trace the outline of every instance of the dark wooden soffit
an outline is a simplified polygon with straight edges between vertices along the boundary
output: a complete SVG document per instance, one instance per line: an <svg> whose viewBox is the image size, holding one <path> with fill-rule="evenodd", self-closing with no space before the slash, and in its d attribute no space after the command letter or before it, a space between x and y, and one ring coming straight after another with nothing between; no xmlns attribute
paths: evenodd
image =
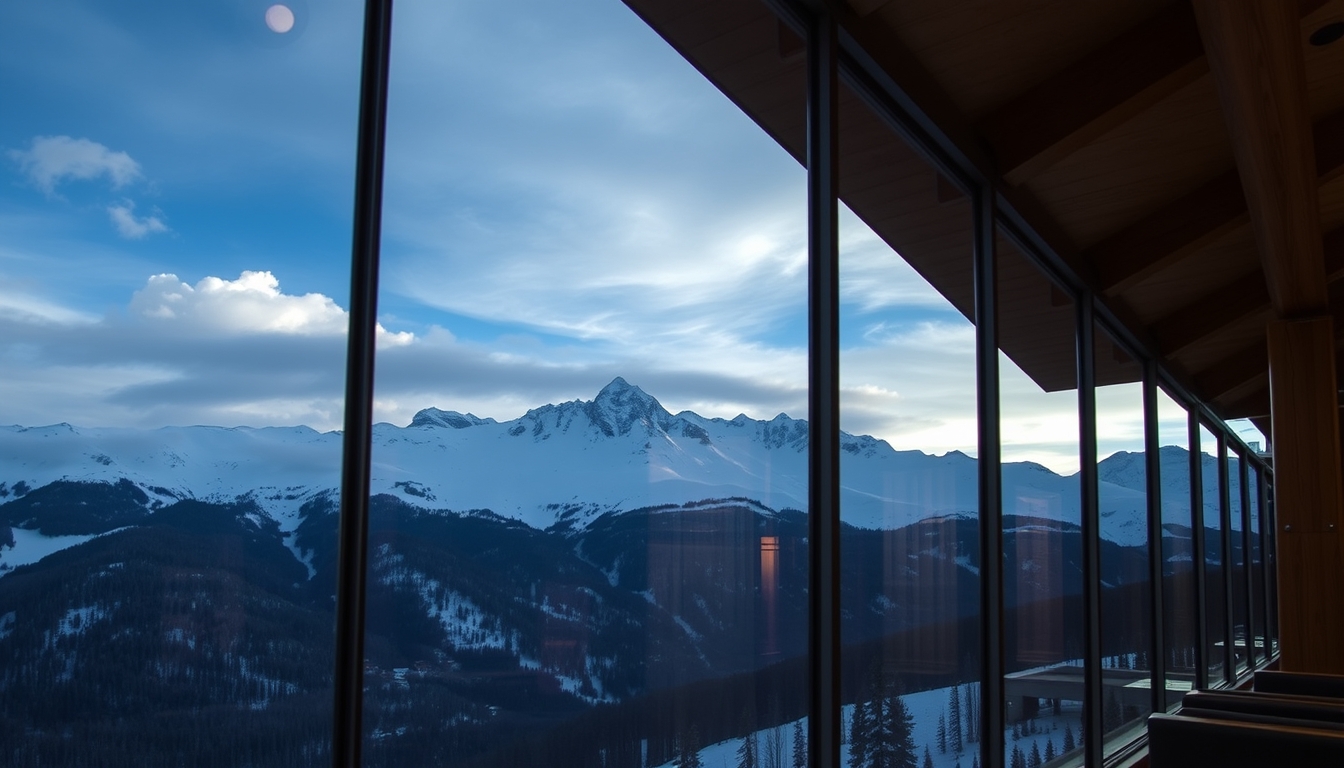
<svg viewBox="0 0 1344 768"><path fill-rule="evenodd" d="M1114 296L1154 273L1201 250L1227 233L1250 223L1247 203L1237 168L1231 168L1192 192L1173 201L1088 250L1085 257L1095 266L1098 290ZM1317 185L1322 186L1344 175L1344 109L1316 122L1313 128Z"/></svg>
<svg viewBox="0 0 1344 768"><path fill-rule="evenodd" d="M982 105L999 104L972 119L956 107L963 99L931 74L930 62L906 46L892 21L912 14L957 12L919 2L900 7L882 0L838 0L826 3L841 21L841 37L877 81L895 84L901 91L900 103L951 141L958 156L998 183L1000 200L1012 218L1028 227L1152 353L1167 361L1177 381L1225 416L1254 415L1261 401L1255 381L1268 369L1263 336L1256 326L1274 296L1261 275L1249 270L1251 216L1242 177L1229 156L1222 173L1149 186L1179 191L1173 199L1137 199L1123 225L1083 252L1068 234L1075 227L1036 198L1065 164L1083 162L1094 141L1140 116L1152 123L1163 112L1150 110L1182 88L1207 88L1209 61L1191 0L1174 0L1091 50L1051 62L1033 50L1035 72L1050 63L1054 72L1030 81L1016 75L995 81L1035 84L988 103L985 84L976 84ZM858 99L849 99L841 113L849 132L841 137L841 198L957 308L970 316L967 200ZM775 17L766 0L626 0L627 4L795 158L801 158L805 127L802 42ZM1071 312L1038 288L1040 280L1023 274L1000 285L1001 346L1043 389L1068 389L1074 383ZM1306 126L1312 184L1332 188L1344 171L1344 97L1313 93L1314 102L1333 112ZM994 21L957 30L965 39L932 42L943 52L973 49L975 39L1015 35L1025 19L1036 19L1060 0L1003 0L992 8ZM1333 230L1316 238L1315 267L1335 280L1344 274L1344 211L1326 214ZM1175 275L1193 275L1231 242L1236 273L1209 281ZM1326 6L1344 11L1341 0L1304 0L1291 10L1295 34L1305 36L1299 20ZM1115 18L1119 0L1098 0L1098 19ZM1130 288L1140 285L1152 301L1130 307ZM1312 88L1333 88L1335 75L1315 72ZM981 0L948 0L975 9ZM1091 23L1088 40L1098 40L1098 23ZM1039 199L1057 200L1062 186ZM1215 121L1200 130L1228 130ZM931 65L946 73L947 57ZM963 62L958 75L970 84Z"/></svg>
<svg viewBox="0 0 1344 768"><path fill-rule="evenodd" d="M1173 311L1151 324L1150 330L1163 356L1172 357L1248 316L1263 313L1271 309L1270 295L1261 270L1256 270ZM1344 227L1338 227L1323 238L1324 268L1326 282L1331 283L1344 277Z"/></svg>
<svg viewBox="0 0 1344 768"><path fill-rule="evenodd" d="M1119 125L1208 72L1193 12L1187 3L1176 2L989 114L979 125L993 147L1000 172L1005 182L1015 186L1111 129Z"/></svg>

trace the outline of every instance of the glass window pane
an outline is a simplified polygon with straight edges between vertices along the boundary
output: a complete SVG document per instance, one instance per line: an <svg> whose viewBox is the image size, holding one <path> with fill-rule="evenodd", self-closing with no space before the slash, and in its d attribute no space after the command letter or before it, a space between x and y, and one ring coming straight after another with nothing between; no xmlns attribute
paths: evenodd
<svg viewBox="0 0 1344 768"><path fill-rule="evenodd" d="M1248 559L1252 611L1249 632L1254 663L1259 664L1265 660L1268 646L1266 642L1266 606L1263 547L1263 530L1261 518L1259 467L1251 464L1247 469L1247 492L1249 519L1250 543Z"/></svg>
<svg viewBox="0 0 1344 768"><path fill-rule="evenodd" d="M387 334L379 348L366 647L365 766L659 766L697 754L706 766L732 762L741 748L771 760L792 754L807 708L807 304L805 172L789 151L803 143L806 65L800 41L758 0L736 0L699 8L709 36L731 34L762 53L745 69L704 49L679 54L657 36L658 12L643 20L619 3L494 2L397 2L391 69L381 311ZM705 78L739 88L748 77L792 127L773 140Z"/></svg>
<svg viewBox="0 0 1344 768"><path fill-rule="evenodd" d="M1015 752L1029 755L1034 745L1044 752L1049 747L1069 765L1081 761L1084 644L1082 602L1081 495L1079 485L1079 439L1074 302L1007 239L1001 236L997 241L1001 402L1006 674L1004 682L1008 728L1003 742L1009 765Z"/></svg>
<svg viewBox="0 0 1344 768"><path fill-rule="evenodd" d="M1277 558L1277 525L1274 510L1274 477L1272 472L1265 470L1262 479L1264 487L1261 493L1261 500L1264 517L1264 528L1266 536L1266 546L1265 551L1267 584L1266 588L1268 603L1267 617L1268 625L1267 629L1270 640L1270 654L1276 654L1279 649L1278 645L1279 631L1278 625Z"/></svg>
<svg viewBox="0 0 1344 768"><path fill-rule="evenodd" d="M1102 711L1107 754L1129 743L1143 732L1147 716L1152 710L1150 647L1152 636L1151 573L1149 568L1146 458L1145 454L1142 366L1099 325L1094 330L1094 368L1096 379L1097 436L1101 593Z"/></svg>
<svg viewBox="0 0 1344 768"><path fill-rule="evenodd" d="M1222 476L1218 459L1218 442L1211 431L1202 425L1199 429L1201 458L1201 473L1203 505L1203 523L1205 547L1206 633L1207 644L1205 654L1209 687L1219 687L1227 684L1227 672L1228 650L1227 645L1228 603L1224 564L1223 513L1219 488Z"/></svg>
<svg viewBox="0 0 1344 768"><path fill-rule="evenodd" d="M1240 457L1230 449L1227 453L1227 473L1229 489L1229 540L1231 545L1227 557L1231 587L1230 593L1233 640L1233 657L1238 675L1245 671L1249 662L1249 631L1248 627L1249 613L1248 609L1249 591L1245 563L1246 542L1240 469Z"/></svg>
<svg viewBox="0 0 1344 768"><path fill-rule="evenodd" d="M1189 434L1188 411L1160 388L1157 395L1158 407L1162 506L1163 607L1164 643L1166 658L1166 702L1169 710L1179 706L1183 694L1192 689L1196 676L1198 629L1197 584L1195 576L1194 529L1190 476Z"/></svg>
<svg viewBox="0 0 1344 768"><path fill-rule="evenodd" d="M355 136L362 11L358 3L293 2L267 16L267 4L55 0L0 5L0 287L0 425L0 448L0 736L6 765L330 765L334 568L325 539L338 500Z"/></svg>
<svg viewBox="0 0 1344 768"><path fill-rule="evenodd" d="M971 765L980 750L979 547L975 336L972 281L973 213L970 199L913 150L848 88L842 88L840 102L840 192L845 203L840 220L842 495L842 599L844 760L851 766L919 764L926 755L937 765Z"/></svg>

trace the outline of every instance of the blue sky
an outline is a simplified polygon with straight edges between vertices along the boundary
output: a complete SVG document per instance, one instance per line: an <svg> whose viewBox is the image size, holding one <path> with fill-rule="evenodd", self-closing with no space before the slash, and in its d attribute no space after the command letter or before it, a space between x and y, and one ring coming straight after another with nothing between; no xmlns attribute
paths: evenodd
<svg viewBox="0 0 1344 768"><path fill-rule="evenodd" d="M388 136L377 417L400 424L428 405L508 419L546 402L589 397L617 374L643 387L669 407L715 416L806 416L804 170L617 0L517 2L506 12L486 0L400 0L396 5ZM174 423L340 425L361 7L350 0L292 2L296 27L282 35L266 27L267 0L213 3L50 1L0 5L0 366L0 423L161 426ZM851 215L842 230L844 428L934 452L974 448L973 332L969 324ZM1010 454L1069 468L1071 399L1032 397L1029 383L1007 377L1005 389L1017 402Z"/></svg>

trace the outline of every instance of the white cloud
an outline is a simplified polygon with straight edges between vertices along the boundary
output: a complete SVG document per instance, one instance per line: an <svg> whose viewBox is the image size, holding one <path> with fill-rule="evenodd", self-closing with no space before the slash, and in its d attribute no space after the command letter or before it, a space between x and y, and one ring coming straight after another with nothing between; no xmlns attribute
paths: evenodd
<svg viewBox="0 0 1344 768"><path fill-rule="evenodd" d="M344 336L348 328L348 313L331 298L317 293L295 295L282 293L278 279L269 271L244 271L235 281L212 276L205 277L192 286L171 273L151 276L145 287L134 294L130 303L131 313L152 321L171 321L174 333L186 331L216 335L277 334L307 336ZM389 332L378 324L378 342L386 346L400 346L411 343L415 336L408 332Z"/></svg>
<svg viewBox="0 0 1344 768"><path fill-rule="evenodd" d="M120 204L115 204L107 208L108 212L120 235L128 239L140 239L151 233L165 232L169 229L159 216L153 215L137 218L134 214L135 204L129 200L125 200Z"/></svg>
<svg viewBox="0 0 1344 768"><path fill-rule="evenodd" d="M57 185L67 179L89 180L106 176L112 187L118 189L141 177L141 166L124 151L113 151L104 145L85 138L76 139L63 135L33 137L29 150L9 150L9 156L16 161L34 184L47 194L54 194Z"/></svg>

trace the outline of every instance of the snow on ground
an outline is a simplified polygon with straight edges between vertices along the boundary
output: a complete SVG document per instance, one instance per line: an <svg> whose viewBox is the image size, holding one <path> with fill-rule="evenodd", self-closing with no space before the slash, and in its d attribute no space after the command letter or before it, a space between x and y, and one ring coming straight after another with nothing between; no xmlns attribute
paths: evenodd
<svg viewBox="0 0 1344 768"><path fill-rule="evenodd" d="M965 745L961 754L956 754L950 746L946 754L938 750L937 735L940 714L946 716L950 689L946 687L908 694L903 699L914 720L912 736L916 751L917 764L922 765L926 745L936 768L971 768L981 746L977 743ZM1077 740L1082 720L1081 704L1077 702L1062 702L1060 715L1056 716L1048 706L1042 706L1042 716L1035 719L1036 734L1014 738L1011 726L1004 736L1006 756L1010 756L1014 747L1020 748L1024 754L1030 754L1033 743L1044 757L1047 741L1053 742L1056 755L1060 754L1066 728L1071 728ZM699 751L703 768L736 768L742 737L725 740L705 747ZM793 725L795 720L781 725L784 741L784 767L791 765ZM770 729L756 731L758 764L762 768L771 768L761 761L761 750ZM846 734L846 743L842 743L840 768L851 768ZM842 723L849 724L855 706L851 704L842 707ZM669 761L653 768L672 768L674 761ZM965 685L959 689L964 702ZM806 718L801 720L806 731Z"/></svg>
<svg viewBox="0 0 1344 768"><path fill-rule="evenodd" d="M46 536L35 530L11 528L14 541L13 547L0 547L0 578L17 567L37 562L49 555L96 538L92 535Z"/></svg>

